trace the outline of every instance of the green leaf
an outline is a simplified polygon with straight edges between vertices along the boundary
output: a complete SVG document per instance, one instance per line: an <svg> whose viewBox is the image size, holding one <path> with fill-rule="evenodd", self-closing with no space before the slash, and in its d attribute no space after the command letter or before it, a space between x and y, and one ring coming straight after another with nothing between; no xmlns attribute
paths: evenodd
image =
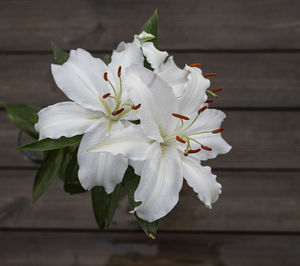
<svg viewBox="0 0 300 266"><path fill-rule="evenodd" d="M53 48L54 63L60 65L64 64L68 59L69 57L69 53L66 52L60 49L52 42L51 41L52 50Z"/></svg>
<svg viewBox="0 0 300 266"><path fill-rule="evenodd" d="M111 194L107 194L105 191L104 187L100 187L98 186L93 188L92 191L92 200L94 215L96 219L98 225L100 229L107 229L112 220L114 214L118 204L120 197L122 185L118 184L115 188L113 192Z"/></svg>
<svg viewBox="0 0 300 266"><path fill-rule="evenodd" d="M147 20L141 28L139 33L141 33L144 31L151 34L155 36L155 39L152 40L153 43L156 48L158 48L158 13L156 9L155 11L151 17Z"/></svg>
<svg viewBox="0 0 300 266"><path fill-rule="evenodd" d="M34 181L33 192L33 202L34 202L43 194L53 181L56 176L57 176L62 162L64 157L65 150L55 150L45 153L45 157L37 173L36 177Z"/></svg>
<svg viewBox="0 0 300 266"><path fill-rule="evenodd" d="M62 137L58 139L50 139L48 138L26 144L17 148L17 150L25 150L42 151L46 151L64 148L68 146L74 145L79 143L81 141L82 135L78 135L70 138Z"/></svg>
<svg viewBox="0 0 300 266"><path fill-rule="evenodd" d="M66 177L66 171L68 164L70 160L69 148L68 147L64 148L65 151L64 156L62 161L61 166L58 173L59 178L63 181L65 181Z"/></svg>
<svg viewBox="0 0 300 266"><path fill-rule="evenodd" d="M134 193L137 188L140 181L140 177L135 174L133 168L129 166L124 176L123 181L124 186L128 196L129 204L130 208L133 210L136 206L140 205L140 202L136 202L134 198ZM140 218L135 214L135 215L140 226L148 237L154 239L155 239L158 228L158 220L151 222L146 221Z"/></svg>
<svg viewBox="0 0 300 266"><path fill-rule="evenodd" d="M107 66L111 61L111 56L107 54L107 55L104 56L102 60L103 60L103 61Z"/></svg>
<svg viewBox="0 0 300 266"><path fill-rule="evenodd" d="M79 166L77 161L78 147L77 147L72 156L70 161L69 162L66 169L65 176L64 190L69 193L71 194L75 194L79 193L86 192L86 191L81 185L78 178L78 174Z"/></svg>
<svg viewBox="0 0 300 266"><path fill-rule="evenodd" d="M8 114L8 118L18 127L34 138L37 139L39 135L37 131L34 128L35 122L36 124L38 120L38 116L37 114L40 110L41 108L36 106L24 104L9 104L2 102L0 102L1 105L7 110Z"/></svg>

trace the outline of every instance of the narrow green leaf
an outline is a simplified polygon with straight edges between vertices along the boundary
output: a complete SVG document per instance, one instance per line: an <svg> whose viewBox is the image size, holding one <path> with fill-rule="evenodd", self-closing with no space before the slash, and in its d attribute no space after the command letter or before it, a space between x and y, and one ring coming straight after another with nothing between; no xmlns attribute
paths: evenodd
<svg viewBox="0 0 300 266"><path fill-rule="evenodd" d="M103 60L104 63L108 65L111 61L111 56L107 54L107 55L104 56L102 60Z"/></svg>
<svg viewBox="0 0 300 266"><path fill-rule="evenodd" d="M37 113L39 112L41 108L36 106L24 104L10 104L2 102L0 102L1 105L7 110L8 114L8 118L18 127L37 140L38 136L38 132L34 129L34 124L38 122L38 117Z"/></svg>
<svg viewBox="0 0 300 266"><path fill-rule="evenodd" d="M58 139L50 139L48 138L26 144L17 148L17 150L25 150L42 151L46 151L64 148L68 146L74 145L79 143L81 141L82 135L78 135L70 138L62 137Z"/></svg>
<svg viewBox="0 0 300 266"><path fill-rule="evenodd" d="M70 157L69 148L68 147L64 148L65 152L64 151L64 156L62 161L61 164L58 174L58 177L63 181L65 181L66 177L66 171L68 164L70 160Z"/></svg>
<svg viewBox="0 0 300 266"><path fill-rule="evenodd" d="M72 155L71 159L68 164L66 169L65 176L64 190L69 193L71 194L75 194L79 193L86 192L86 191L81 185L78 178L78 174L79 166L77 160L78 148L77 148Z"/></svg>
<svg viewBox="0 0 300 266"><path fill-rule="evenodd" d="M107 194L105 191L104 187L101 187L97 186L97 187L92 188L91 192L92 196L92 202L94 214L95 218L100 229L104 229L106 226L106 212L107 198Z"/></svg>
<svg viewBox="0 0 300 266"><path fill-rule="evenodd" d="M137 206L141 203L140 202L136 202L134 198L134 193L137 188L140 181L140 177L135 174L133 168L129 166L124 176L123 181L124 186L128 196L129 204L129 205L132 210ZM158 228L158 220L151 222L146 221L140 218L135 214L135 215L140 226L148 237L155 239Z"/></svg>
<svg viewBox="0 0 300 266"><path fill-rule="evenodd" d="M107 194L105 191L104 187L100 187L98 186L93 188L92 191L92 201L94 213L97 223L100 229L107 229L109 226L111 222L119 201L121 192L122 185L118 184L115 188L115 189L111 194Z"/></svg>
<svg viewBox="0 0 300 266"><path fill-rule="evenodd" d="M152 40L153 43L156 48L158 48L158 13L156 9L155 11L151 17L147 20L141 28L139 33L141 33L144 31L151 34L155 36L156 38Z"/></svg>
<svg viewBox="0 0 300 266"><path fill-rule="evenodd" d="M113 192L110 195L109 193L109 198L107 207L106 212L106 227L108 227L109 226L111 222L115 212L118 205L118 204L120 197L122 188L122 184L118 184L115 188Z"/></svg>
<svg viewBox="0 0 300 266"><path fill-rule="evenodd" d="M60 49L52 42L51 41L52 50L53 48L54 63L60 65L64 64L68 59L69 57L69 53L66 52Z"/></svg>
<svg viewBox="0 0 300 266"><path fill-rule="evenodd" d="M54 179L57 175L59 171L62 161L64 157L65 150L52 150L54 151L47 152L41 166L38 171L34 182L33 191L33 202L34 202L43 194L53 181Z"/></svg>

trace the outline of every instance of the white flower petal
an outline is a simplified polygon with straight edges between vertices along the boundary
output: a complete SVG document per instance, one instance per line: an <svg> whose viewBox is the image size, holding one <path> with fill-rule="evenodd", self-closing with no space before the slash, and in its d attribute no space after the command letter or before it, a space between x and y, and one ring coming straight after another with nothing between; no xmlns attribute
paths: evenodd
<svg viewBox="0 0 300 266"><path fill-rule="evenodd" d="M94 57L89 53L81 48L70 52L70 56L67 62L62 65L51 65L52 73L57 85L66 95L70 99L89 109L96 110L105 111L100 102L98 97L103 95L105 92L104 87L105 89L107 85L102 75L107 71L107 67L103 61Z"/></svg>
<svg viewBox="0 0 300 266"><path fill-rule="evenodd" d="M142 170L144 166L145 162L146 161L141 161L129 160L129 165L131 165L134 169L135 174L139 176L141 176Z"/></svg>
<svg viewBox="0 0 300 266"><path fill-rule="evenodd" d="M61 136L70 137L77 135L83 134L92 124L96 122L96 119L90 119L93 118L100 118L104 113L83 108L79 104L72 102L62 102L54 105L49 106L43 109L38 113L39 119L37 124L35 124L35 128L39 133L39 139L49 138L54 139L60 138Z"/></svg>
<svg viewBox="0 0 300 266"><path fill-rule="evenodd" d="M216 158L218 155L227 153L231 150L231 146L223 139L220 133L216 134L209 135L207 134L194 138L202 144L211 148L213 150L209 151L206 150L202 149L201 150L201 151L193 155L194 156L201 160L204 160Z"/></svg>
<svg viewBox="0 0 300 266"><path fill-rule="evenodd" d="M104 152L102 153L91 153L87 151L90 147L95 145L100 142L105 138L108 126L108 120L104 120L97 122L97 125L96 125L86 133L84 135L80 144L78 155L79 170L78 174L80 183L85 189L89 190L95 186L103 186L106 192L110 193L114 190L115 186L121 182L125 172L128 166L128 160L120 155L115 156L109 153ZM120 127L116 126L116 128L113 127L111 131L116 130Z"/></svg>
<svg viewBox="0 0 300 266"><path fill-rule="evenodd" d="M202 112L194 124L189 130L184 133L187 134L196 134L191 136L191 137L195 139L203 145L210 147L213 150L209 151L203 149L199 152L191 156L196 157L201 160L205 160L213 158L220 154L224 154L230 151L231 147L226 141L222 138L221 133L214 134L210 133L198 134L197 133L214 130L220 128L222 122L226 116L223 112L215 109L207 109ZM193 144L192 149L199 148L199 144L194 142L190 142Z"/></svg>
<svg viewBox="0 0 300 266"><path fill-rule="evenodd" d="M111 153L115 155L123 155L129 159L134 160L145 160L147 157L147 151L151 145L149 140L144 134L141 128L135 125L131 125L121 130L113 131L108 137L104 139L99 143L95 145L90 147L88 151L91 152L107 152Z"/></svg>
<svg viewBox="0 0 300 266"><path fill-rule="evenodd" d="M140 45L140 41L137 38L137 36L135 36L133 42L129 43L122 42L118 45L117 49L113 51L111 59L111 63L108 66L111 72L114 76L115 80L118 80L118 69L120 65L122 68L121 77L124 77L126 74L126 69L133 64L143 65L144 61L144 58L141 49Z"/></svg>
<svg viewBox="0 0 300 266"><path fill-rule="evenodd" d="M210 86L210 82L209 80L204 78L200 69L196 67L189 67L187 65L185 69L190 73L187 77L187 81L184 86L184 89L179 97L179 112L186 115L189 115L198 110L201 106L207 99L206 90Z"/></svg>
<svg viewBox="0 0 300 266"><path fill-rule="evenodd" d="M199 116L195 122L186 133L191 133L214 130L220 128L223 121L226 117L225 113L216 109L210 109L208 108L202 112ZM196 112L193 118L191 116L191 120L198 114Z"/></svg>
<svg viewBox="0 0 300 266"><path fill-rule="evenodd" d="M130 90L129 92L132 100L135 104L141 104L141 106L138 110L140 117L142 126L146 135L150 138L160 142L163 141L162 135L166 135L170 132L174 131L178 123L178 119L173 117L171 113L177 113L178 108L177 104L177 100L170 86L161 79L153 72L141 66L134 65L129 68L124 82Z"/></svg>
<svg viewBox="0 0 300 266"><path fill-rule="evenodd" d="M142 44L142 50L147 60L151 65L153 69L158 69L162 64L165 60L167 58L168 54L167 52L158 50L154 45L153 42L146 42Z"/></svg>
<svg viewBox="0 0 300 266"><path fill-rule="evenodd" d="M218 198L221 193L222 186L216 181L216 176L211 173L211 168L207 166L201 166L197 160L188 157L182 158L183 166L184 176L189 186L193 188L194 191L198 194L198 198L208 207L211 208L211 204L215 202Z"/></svg>
<svg viewBox="0 0 300 266"><path fill-rule="evenodd" d="M152 156L146 161L141 174L141 181L134 195L136 201L141 201L142 203L134 210L139 217L150 222L161 218L170 212L178 202L179 197L179 193L182 187L183 179L182 163L178 152L171 146L163 146L162 148L158 142L153 143L151 151L148 153Z"/></svg>
<svg viewBox="0 0 300 266"><path fill-rule="evenodd" d="M141 44L145 43L144 42L157 38L152 34L148 33L144 31L141 33L140 33L137 37Z"/></svg>
<svg viewBox="0 0 300 266"><path fill-rule="evenodd" d="M161 78L171 86L176 96L176 97L180 97L182 94L185 88L184 86L187 81L187 77L189 73L186 69L182 70L176 65L174 61L173 56L170 56L166 61L159 69L157 73Z"/></svg>

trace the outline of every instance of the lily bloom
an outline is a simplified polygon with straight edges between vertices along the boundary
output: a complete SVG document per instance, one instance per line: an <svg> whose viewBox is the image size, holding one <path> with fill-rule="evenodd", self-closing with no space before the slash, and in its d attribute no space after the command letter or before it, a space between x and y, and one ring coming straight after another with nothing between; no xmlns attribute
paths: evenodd
<svg viewBox="0 0 300 266"><path fill-rule="evenodd" d="M123 83L123 79L127 74L127 70L130 65L135 64L143 66L144 58L140 48L140 42L135 35L134 41L130 43L121 42L117 48L112 54L111 63L106 65L101 59L95 58L89 53L83 49L71 50L69 59L62 65L58 65L52 64L51 68L53 76L57 85L71 101L62 102L55 104L43 109L39 112L39 119L35 127L40 134L39 139L49 138L53 139L57 139L63 136L68 137L83 134L78 153L79 172L78 174L81 185L86 189L90 189L94 186L104 186L107 193L111 193L114 189L116 184L120 183L128 166L128 159L121 155L114 156L108 153L100 153L94 154L87 152L88 148L102 141L106 136L127 126L129 120L135 120L139 102L135 104L129 99L127 88Z"/></svg>
<svg viewBox="0 0 300 266"><path fill-rule="evenodd" d="M158 219L170 212L177 203L184 178L197 194L199 199L208 207L217 200L221 191L221 186L216 180L216 176L211 173L211 168L207 166L201 166L200 160L214 158L219 154L226 154L231 148L223 139L220 133L223 129L219 127L226 116L223 112L205 107L200 104L200 108L188 117L184 112L187 108L180 104L171 87L155 73L137 65L133 65L128 70L125 82L128 88L132 100L141 103L139 113L141 125L131 125L123 129L114 132L88 151L95 152L108 152L117 156L121 155L129 158L136 173L141 176L140 184L134 194L135 200L142 203L133 210L139 217L150 222Z"/></svg>

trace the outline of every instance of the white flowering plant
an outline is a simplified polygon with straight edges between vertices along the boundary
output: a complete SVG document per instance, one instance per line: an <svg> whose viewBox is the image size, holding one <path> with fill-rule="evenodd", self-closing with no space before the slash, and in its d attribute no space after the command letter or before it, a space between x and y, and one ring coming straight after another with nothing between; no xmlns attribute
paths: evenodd
<svg viewBox="0 0 300 266"><path fill-rule="evenodd" d="M175 64L173 57L166 52L158 50L158 16L156 10L130 43L121 42L113 52L102 59L93 57L90 53L80 48L66 53L53 45L54 62L51 66L52 75L57 85L70 101L61 102L44 108L30 105L1 103L8 110L8 117L23 131L36 140L17 148L19 150L27 150L43 152L43 157L34 182L33 191L33 201L37 201L58 175L64 183L64 190L71 194L81 193L91 190L95 218L101 230L109 227L118 204L122 189L126 191L130 207L142 229L150 238L154 238L157 232L159 219L168 214L177 203L184 178L208 209L216 201L221 193L221 187L210 167L201 165L202 161L214 158L219 154L226 154L231 148L221 136L222 129L221 124L225 117L223 112L208 107L212 97L221 89L209 90L210 82L207 78L216 74L212 73L203 74L198 63L187 65L182 69Z"/></svg>

